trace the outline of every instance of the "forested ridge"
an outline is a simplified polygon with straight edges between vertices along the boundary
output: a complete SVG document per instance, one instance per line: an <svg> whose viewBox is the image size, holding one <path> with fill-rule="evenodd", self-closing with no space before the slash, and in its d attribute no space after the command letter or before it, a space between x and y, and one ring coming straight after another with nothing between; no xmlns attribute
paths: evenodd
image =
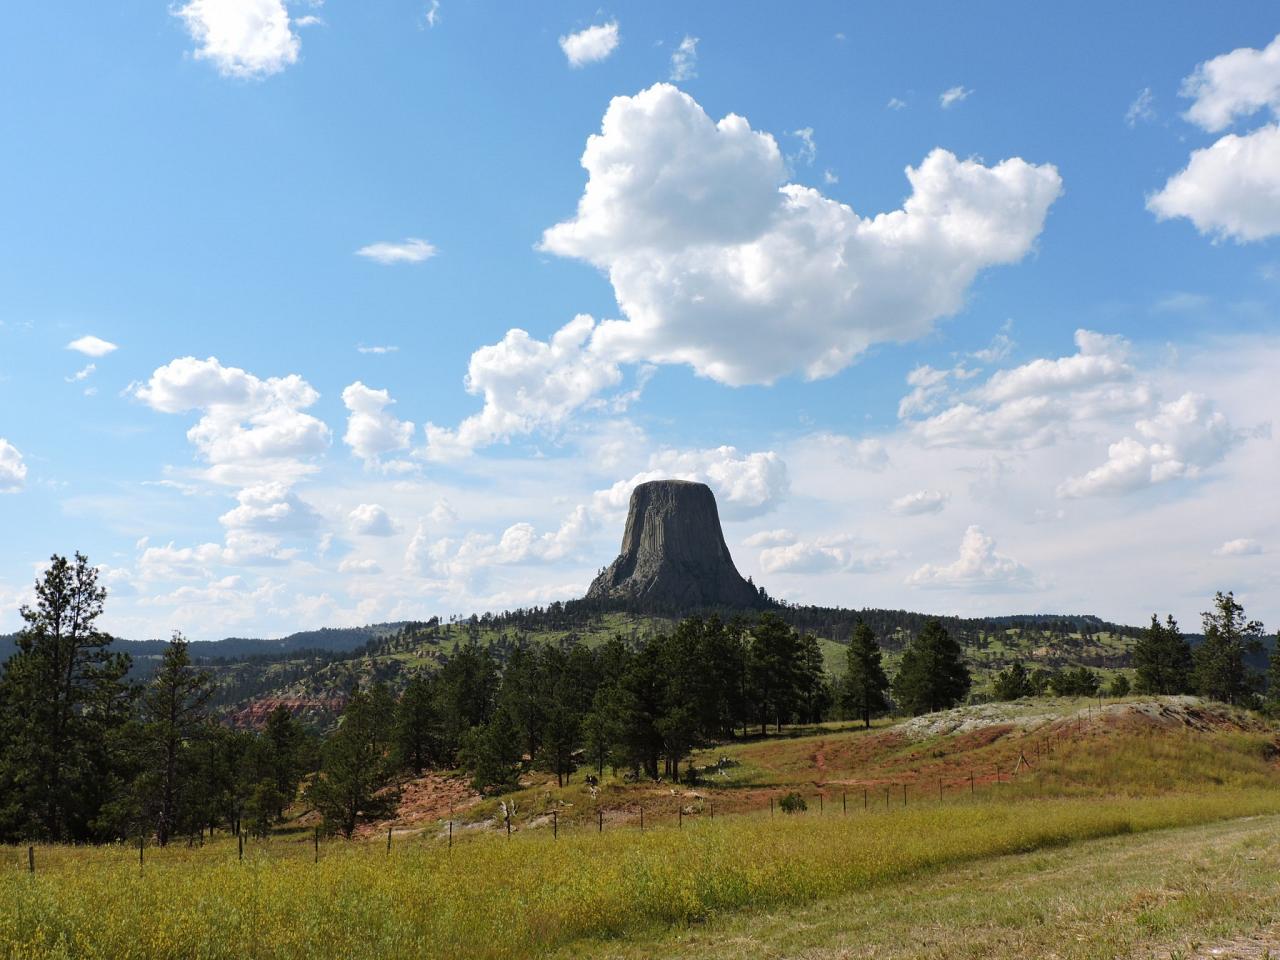
<svg viewBox="0 0 1280 960"><path fill-rule="evenodd" d="M822 641L787 620L785 607L739 616L693 615L673 623L652 619L626 637L621 631L589 645L571 628L552 640L522 635L518 615L406 625L366 646L362 655L376 664L399 663L395 687L380 675L350 676L339 697L326 687L339 722L305 728L292 705L278 702L249 729L234 729L217 708L218 684L212 669L193 660L189 643L176 632L145 682L131 675L131 657L97 626L107 599L96 569L79 553L73 560L55 556L37 584L12 656L0 666L0 840L102 841L153 833L159 842L215 828L266 833L300 795L329 829L349 837L360 823L394 807L401 778L430 770L464 770L476 789L492 793L512 789L533 769L564 779L584 769L624 771L632 779L695 779L699 773L687 762L696 748L798 723L929 713L980 698L1015 699L1033 695L1092 696L1103 691L1103 676L1086 665L1059 668L1009 659L984 691L975 691L971 659L954 621L921 617L917 631L895 627L896 652L876 630L875 616L857 617L838 670L829 669ZM1204 640L1193 649L1172 617L1154 618L1132 646L1130 668L1109 677L1107 694L1193 692L1224 702L1274 710L1280 689L1280 656L1272 654L1265 677L1248 665L1264 648L1263 626L1248 619L1231 593L1218 593L1203 620ZM567 629L581 624L556 607L533 615ZM1072 624L1064 620L1045 624L1064 632Z"/></svg>

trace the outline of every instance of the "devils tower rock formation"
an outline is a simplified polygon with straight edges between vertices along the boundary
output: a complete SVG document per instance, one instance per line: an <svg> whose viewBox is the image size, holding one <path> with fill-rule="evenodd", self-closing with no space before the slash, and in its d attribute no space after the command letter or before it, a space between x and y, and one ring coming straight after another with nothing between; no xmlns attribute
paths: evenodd
<svg viewBox="0 0 1280 960"><path fill-rule="evenodd" d="M761 594L737 572L724 539L713 492L705 484L676 480L660 480L640 484L633 490L620 555L593 581L586 599L621 602L632 608L666 612L680 612L711 608L749 608L762 606Z"/></svg>

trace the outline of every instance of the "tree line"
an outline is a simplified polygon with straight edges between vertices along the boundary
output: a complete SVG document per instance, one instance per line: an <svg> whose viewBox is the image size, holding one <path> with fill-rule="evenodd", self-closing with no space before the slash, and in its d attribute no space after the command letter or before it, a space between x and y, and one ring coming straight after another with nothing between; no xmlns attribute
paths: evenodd
<svg viewBox="0 0 1280 960"><path fill-rule="evenodd" d="M1212 609L1202 614L1203 641L1193 647L1170 614L1162 622L1156 614L1139 637L1132 652L1133 682L1124 674L1117 675L1106 692L1116 697L1131 693L1162 695L1195 694L1219 701L1260 709L1280 710L1280 642L1273 648L1265 673L1249 668L1248 659L1264 651L1264 627L1259 621L1249 620L1232 592L1216 592ZM993 696L999 701L1053 693L1059 696L1094 696L1102 690L1101 678L1086 666L1057 672L1038 668L1030 670L1017 661L993 678Z"/></svg>
<svg viewBox="0 0 1280 960"><path fill-rule="evenodd" d="M0 666L0 839L93 842L147 834L162 844L215 829L266 834L299 797L321 816L326 829L350 837L362 821L383 817L397 806L396 783L430 769L465 770L478 790L497 792L513 788L533 769L564 779L584 769L602 777L606 767L633 779L697 780L691 757L698 747L792 723L816 723L837 715L864 723L891 711L915 715L952 707L968 699L973 682L959 642L940 620L930 619L906 641L891 678L884 667L882 643L868 622L856 623L846 647L844 675L829 677L818 638L798 631L772 609L747 617L692 616L642 643L616 637L596 647L516 641L497 648L468 636L437 664L412 675L399 695L377 681L352 692L335 728L322 738L304 729L285 706L273 710L261 731L235 731L215 721L213 675L192 661L186 640L175 634L146 683L130 680L129 656L111 650L111 638L97 627L106 597L95 568L79 553L72 561L56 556L36 584L34 604L23 607L16 653ZM1253 704L1265 683L1247 668L1245 657L1260 648L1263 626L1247 619L1232 594L1219 594L1204 620L1205 640L1193 649L1171 617L1152 620L1133 653L1136 690L1156 694L1195 692L1227 702ZM994 679L994 695L1001 700L1042 693L1090 695L1098 691L1099 677L1085 667L1053 673L1015 663ZM1269 690L1280 691L1280 653L1272 657Z"/></svg>

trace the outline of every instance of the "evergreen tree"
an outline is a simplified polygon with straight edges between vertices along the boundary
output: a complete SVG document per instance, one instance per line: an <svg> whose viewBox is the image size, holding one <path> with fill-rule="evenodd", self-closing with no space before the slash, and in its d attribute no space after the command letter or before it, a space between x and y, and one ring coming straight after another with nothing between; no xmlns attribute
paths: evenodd
<svg viewBox="0 0 1280 960"><path fill-rule="evenodd" d="M394 731L394 758L398 767L411 769L417 777L428 767L446 762L441 740L441 723L435 701L435 693L431 681L420 673L410 680L402 694L395 712Z"/></svg>
<svg viewBox="0 0 1280 960"><path fill-rule="evenodd" d="M1275 645L1269 657L1266 678L1266 694L1267 704L1272 714L1280 710L1280 633L1278 633L1275 640Z"/></svg>
<svg viewBox="0 0 1280 960"><path fill-rule="evenodd" d="M268 718L263 734L264 739L270 747L272 779L279 804L275 812L275 819L283 819L284 807L295 800L304 770L304 750L307 742L306 733L288 708L282 704L274 708Z"/></svg>
<svg viewBox="0 0 1280 960"><path fill-rule="evenodd" d="M1244 655L1262 650L1262 623L1245 620L1243 607L1235 601L1233 593L1218 592L1215 597L1214 610L1202 613L1205 639L1193 652L1194 669L1193 676L1196 691L1204 696L1229 703L1241 703L1253 692L1253 685Z"/></svg>
<svg viewBox="0 0 1280 960"><path fill-rule="evenodd" d="M1192 688L1193 661L1191 648L1180 631L1172 615L1168 616L1164 625L1153 613L1150 626L1143 632L1134 648L1132 659L1135 670L1135 687L1138 693L1164 695L1186 693Z"/></svg>
<svg viewBox="0 0 1280 960"><path fill-rule="evenodd" d="M192 779L191 758L187 751L189 744L207 728L206 708L213 691L212 677L208 672L194 669L191 664L187 641L176 632L164 652L160 666L140 698L140 716L143 753L142 771L135 785L146 821L153 824L158 845L164 846L183 823L184 804L188 801L188 787Z"/></svg>
<svg viewBox="0 0 1280 960"><path fill-rule="evenodd" d="M748 685L754 700L756 714L762 734L766 732L767 724L772 720L780 731L783 723L790 719L796 708L800 683L801 651L799 639L794 630L774 613L764 613L751 631L748 654Z"/></svg>
<svg viewBox="0 0 1280 960"><path fill-rule="evenodd" d="M1077 668L1065 670L1055 675L1051 682L1054 693L1061 697L1082 696L1092 697L1097 694L1100 684L1100 679L1095 672L1083 666Z"/></svg>
<svg viewBox="0 0 1280 960"><path fill-rule="evenodd" d="M338 727L325 743L322 752L322 769L308 789L307 798L321 814L328 827L350 839L360 822L379 818L394 810L399 797L391 788L392 767L389 759L394 705L384 686L376 685L369 692L357 691L351 698L339 721Z"/></svg>
<svg viewBox="0 0 1280 960"><path fill-rule="evenodd" d="M128 656L110 651L111 638L95 626L102 613L107 592L98 585L98 571L78 552L72 562L56 554L35 586L36 604L20 608L25 625L16 638L17 651L4 664L0 684L0 840L37 839L56 842L82 842L108 838L107 827L98 819L102 808L123 790L112 740L131 714L134 692L125 680L130 664Z"/></svg>
<svg viewBox="0 0 1280 960"><path fill-rule="evenodd" d="M869 730L871 717L885 712L889 709L886 693L890 685L882 665L882 652L870 627L860 621L855 628L847 649L846 672L841 688L842 704L846 715L861 718Z"/></svg>
<svg viewBox="0 0 1280 960"><path fill-rule="evenodd" d="M1009 701L1031 696L1036 692L1030 676L1021 662L1014 662L1009 667L997 674L992 683L993 696L996 700Z"/></svg>
<svg viewBox="0 0 1280 960"><path fill-rule="evenodd" d="M900 705L914 715L950 708L961 702L969 692L971 680L960 646L938 620L932 619L926 623L920 632L906 647L892 685L894 697Z"/></svg>
<svg viewBox="0 0 1280 960"><path fill-rule="evenodd" d="M486 792L497 792L518 787L522 766L521 744L522 730L505 708L499 708L487 722L471 730L464 738L460 754L462 762L472 773L473 788Z"/></svg>
<svg viewBox="0 0 1280 960"><path fill-rule="evenodd" d="M825 669L825 661L820 643L811 633L801 637L798 677L798 708L803 721L809 723L819 723L825 718L832 704L833 696Z"/></svg>

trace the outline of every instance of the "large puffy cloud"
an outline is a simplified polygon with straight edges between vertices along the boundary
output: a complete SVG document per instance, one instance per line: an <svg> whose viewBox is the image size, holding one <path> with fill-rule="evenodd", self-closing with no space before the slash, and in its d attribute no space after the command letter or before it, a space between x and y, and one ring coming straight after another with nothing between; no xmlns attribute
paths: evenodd
<svg viewBox="0 0 1280 960"><path fill-rule="evenodd" d="M1260 240L1280 233L1280 126L1273 122L1245 134L1227 134L1206 148L1194 150L1186 167L1168 180L1163 188L1148 198L1147 207L1161 219L1187 217L1201 233L1242 242ZM1241 48L1202 63L1183 83L1182 95L1193 99L1185 117L1211 134L1221 132L1235 121L1266 109L1280 117L1280 36L1263 49Z"/></svg>
<svg viewBox="0 0 1280 960"><path fill-rule="evenodd" d="M21 490L24 485L28 470L22 454L14 445L4 438L0 438L0 493L12 493Z"/></svg>
<svg viewBox="0 0 1280 960"><path fill-rule="evenodd" d="M1265 49L1240 48L1204 62L1183 82L1182 95L1194 99L1186 114L1187 119L1210 132L1219 132L1241 117L1250 115L1264 108L1280 109L1280 34Z"/></svg>
<svg viewBox="0 0 1280 960"><path fill-rule="evenodd" d="M348 423L344 441L368 465L378 464L381 456L385 454L410 449L414 430L414 423L397 419L385 409L395 403L387 390L371 389L358 380L344 389L342 399L349 412Z"/></svg>
<svg viewBox="0 0 1280 960"><path fill-rule="evenodd" d="M197 45L194 57L212 61L223 75L245 78L264 77L281 71L297 61L302 43L293 30L285 0L191 0L176 10Z"/></svg>
<svg viewBox="0 0 1280 960"><path fill-rule="evenodd" d="M1135 426L1140 439L1126 437L1110 446L1106 462L1082 475L1068 479L1058 489L1059 496L1070 498L1126 493L1177 478L1195 478L1206 468L1220 461L1235 440L1235 436L1224 414L1215 410L1205 396L1189 392L1172 402L1162 404L1154 416L1137 421Z"/></svg>
<svg viewBox="0 0 1280 960"><path fill-rule="evenodd" d="M1012 158L991 168L937 149L905 172L913 190L902 209L867 218L807 187L786 183L786 164L774 139L732 114L715 123L690 96L665 83L634 96L614 98L605 115L601 133L590 137L581 163L590 175L575 217L545 231L541 247L556 254L583 259L607 271L626 320L603 322L594 341L618 358L691 364L699 373L729 384L766 383L797 370L814 379L836 373L874 342L907 340L927 333L937 319L961 309L969 285L982 268L1019 261L1031 248L1062 185L1055 168Z"/></svg>
<svg viewBox="0 0 1280 960"><path fill-rule="evenodd" d="M329 429L319 420L303 411L317 401L320 395L299 375L261 379L239 368L224 366L215 358L199 359L185 356L157 369L146 383L132 386L133 395L157 411L168 413L200 411L202 416L186 435L210 466L209 478L222 482L245 482L298 475L309 471L303 460L322 453L330 443Z"/></svg>
<svg viewBox="0 0 1280 960"><path fill-rule="evenodd" d="M1165 186L1148 200L1148 207L1160 219L1186 217L1202 233L1244 242L1260 240L1280 233L1280 126L1272 123L1246 135L1228 134L1206 148L1194 151L1186 168L1169 179Z"/></svg>
<svg viewBox="0 0 1280 960"><path fill-rule="evenodd" d="M219 517L223 526L232 529L296 533L315 529L320 524L320 518L313 508L301 499L292 491L289 483L282 481L268 481L246 487L237 493L238 506Z"/></svg>
<svg viewBox="0 0 1280 960"><path fill-rule="evenodd" d="M1012 558L996 551L996 542L977 525L970 525L961 540L959 555L955 561L946 565L924 564L907 579L909 584L921 587L1000 591L1031 588L1037 585L1035 579L1027 568Z"/></svg>
<svg viewBox="0 0 1280 960"><path fill-rule="evenodd" d="M651 455L647 469L596 493L592 505L597 513L610 514L626 510L634 486L644 482L663 479L679 479L706 483L714 491L720 513L727 519L735 520L764 514L774 509L785 497L789 489L789 479L785 462L774 451L758 451L743 455L733 446L723 446L702 450L661 450Z"/></svg>
<svg viewBox="0 0 1280 960"><path fill-rule="evenodd" d="M588 315L579 315L559 330L546 343L535 339L522 329L511 329L499 343L483 347L472 354L465 383L469 393L484 396L482 412L468 417L454 430L427 423L427 457L437 459L463 454L483 446L542 429L559 429L573 412L595 401L599 393L619 383L623 376L617 364L599 353L592 337L596 322Z"/></svg>

